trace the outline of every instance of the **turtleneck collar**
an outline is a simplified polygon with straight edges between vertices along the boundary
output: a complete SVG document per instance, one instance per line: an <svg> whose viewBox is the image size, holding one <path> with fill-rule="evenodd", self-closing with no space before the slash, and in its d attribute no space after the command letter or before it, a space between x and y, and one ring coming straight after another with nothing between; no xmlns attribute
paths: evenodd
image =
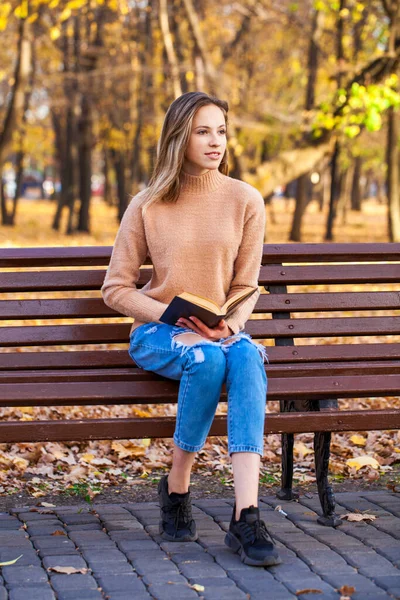
<svg viewBox="0 0 400 600"><path fill-rule="evenodd" d="M211 192L218 188L221 184L225 176L217 169L212 169L201 175L196 176L189 174L182 170L181 169L180 178L181 186L180 191L185 193L194 194L201 194Z"/></svg>

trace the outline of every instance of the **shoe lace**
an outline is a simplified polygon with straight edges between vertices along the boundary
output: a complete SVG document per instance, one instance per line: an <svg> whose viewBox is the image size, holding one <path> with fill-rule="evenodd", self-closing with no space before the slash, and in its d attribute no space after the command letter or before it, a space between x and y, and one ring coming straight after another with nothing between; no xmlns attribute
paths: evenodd
<svg viewBox="0 0 400 600"><path fill-rule="evenodd" d="M174 523L175 531L178 531L179 525L180 522L189 523L192 519L192 512L190 503L187 501L183 501L170 504L162 509L164 514L169 517L173 517Z"/></svg>
<svg viewBox="0 0 400 600"><path fill-rule="evenodd" d="M254 544L256 541L260 541L264 540L272 543L273 541L266 527L265 523L261 519L257 519L257 520L250 524L246 522L240 522L240 527L243 540L246 543Z"/></svg>

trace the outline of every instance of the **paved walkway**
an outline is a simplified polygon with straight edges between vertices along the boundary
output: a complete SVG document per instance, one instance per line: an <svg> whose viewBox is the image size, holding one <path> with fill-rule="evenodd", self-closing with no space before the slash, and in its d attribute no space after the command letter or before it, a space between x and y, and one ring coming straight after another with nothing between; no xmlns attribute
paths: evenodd
<svg viewBox="0 0 400 600"><path fill-rule="evenodd" d="M0 568L0 600L186 600L202 598L206 600L287 600L297 598L304 600L339 599L341 595L337 590L346 585L352 600L377 600L400 597L400 495L387 492L337 493L338 515L357 510L374 514L377 518L372 522L345 522L336 530L316 524L316 513L319 509L318 497L302 497L299 503L278 502L273 496L260 497L261 515L277 541L283 561L281 565L270 568L248 567L223 544L232 510L233 500L209 499L193 501L199 536L198 543L166 543L158 537L159 510L157 503L99 504L53 508L19 508L0 514L0 563L23 555L14 565ZM57 567L73 567L78 573L66 574L57 572ZM274 509L279 503L286 513L286 517Z"/></svg>

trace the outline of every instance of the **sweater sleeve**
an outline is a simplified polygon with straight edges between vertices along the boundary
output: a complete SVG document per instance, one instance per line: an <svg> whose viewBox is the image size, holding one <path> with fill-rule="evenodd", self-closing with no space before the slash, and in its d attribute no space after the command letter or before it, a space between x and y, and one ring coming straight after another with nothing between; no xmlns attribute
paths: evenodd
<svg viewBox="0 0 400 600"><path fill-rule="evenodd" d="M240 290L247 286L257 287L262 257L265 228L265 207L263 197L254 187L255 193L249 205L243 230L243 234L237 257L234 266L234 276L227 296L227 300ZM245 324L252 312L260 295L260 289L255 293L226 319L226 323L230 327L234 334L244 329Z"/></svg>
<svg viewBox="0 0 400 600"><path fill-rule="evenodd" d="M148 251L142 215L137 195L132 200L124 214L115 241L109 265L101 291L105 304L118 312L143 322L159 321L162 314L168 305L160 302L137 290L136 284L140 276L140 267L145 261Z"/></svg>

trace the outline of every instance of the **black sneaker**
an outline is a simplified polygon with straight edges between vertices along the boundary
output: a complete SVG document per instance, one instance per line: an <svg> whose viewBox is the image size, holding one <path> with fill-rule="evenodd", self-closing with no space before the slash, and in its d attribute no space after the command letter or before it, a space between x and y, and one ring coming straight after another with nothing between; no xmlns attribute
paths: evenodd
<svg viewBox="0 0 400 600"><path fill-rule="evenodd" d="M192 509L190 497L190 490L183 494L172 492L168 495L168 475L161 477L158 486L158 491L160 511L159 533L164 540L180 542L192 541L196 541L198 537L195 521L192 516Z"/></svg>
<svg viewBox="0 0 400 600"><path fill-rule="evenodd" d="M260 520L260 516L259 509L253 505L248 508L242 509L239 521L235 520L236 505L235 504L228 532L225 538L225 544L235 552L239 553L243 563L252 566L272 566L282 563L272 539L267 530L264 521Z"/></svg>

